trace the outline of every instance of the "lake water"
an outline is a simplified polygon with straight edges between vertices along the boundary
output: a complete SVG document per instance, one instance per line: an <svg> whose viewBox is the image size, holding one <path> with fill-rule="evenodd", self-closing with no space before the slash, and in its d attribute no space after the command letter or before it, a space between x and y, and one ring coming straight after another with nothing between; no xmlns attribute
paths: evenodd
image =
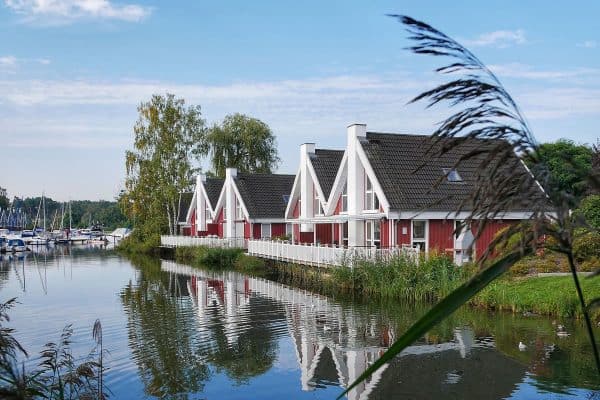
<svg viewBox="0 0 600 400"><path fill-rule="evenodd" d="M113 398L242 399L334 399L348 383L358 376L425 310L425 306L352 302L333 299L278 283L233 272L218 272L195 269L169 261L143 259L132 261L105 249L54 249L44 254L30 254L23 259L3 256L0 266L0 302L16 296L20 303L11 313L11 326L17 329L17 337L30 353L30 364L37 362L36 355L44 343L57 339L65 324L74 324L74 353L84 356L93 345L91 330L97 317L102 321L105 347L111 352L105 360L110 369L105 378ZM543 399L600 398L598 381L589 344L581 326L575 322L462 309L350 393L349 399ZM557 337L556 324L565 325L571 336ZM518 348L519 340L528 346L523 352Z"/></svg>

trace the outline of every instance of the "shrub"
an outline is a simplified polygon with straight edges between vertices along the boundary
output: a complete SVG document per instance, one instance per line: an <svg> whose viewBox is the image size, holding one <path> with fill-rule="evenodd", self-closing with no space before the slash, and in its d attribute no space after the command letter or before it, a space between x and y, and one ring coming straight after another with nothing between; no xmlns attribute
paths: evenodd
<svg viewBox="0 0 600 400"><path fill-rule="evenodd" d="M382 297L421 300L434 300L447 294L464 280L470 269L456 266L448 256L433 254L426 258L422 258L417 262L409 257L399 256L383 260L354 260L353 269L344 266L332 269L332 276L336 285L342 289L355 291L368 295L378 295Z"/></svg>
<svg viewBox="0 0 600 400"><path fill-rule="evenodd" d="M583 261L588 260L594 257L600 258L600 233L596 232L592 232L588 231L583 233L578 234L573 241L573 249L574 257L579 261Z"/></svg>
<svg viewBox="0 0 600 400"><path fill-rule="evenodd" d="M255 272L264 269L266 265L264 259L247 255L242 253L237 258L234 263L234 267L239 270L249 272Z"/></svg>
<svg viewBox="0 0 600 400"><path fill-rule="evenodd" d="M579 213L583 216L588 224L597 230L600 230L600 195L591 195L583 199L577 211Z"/></svg>

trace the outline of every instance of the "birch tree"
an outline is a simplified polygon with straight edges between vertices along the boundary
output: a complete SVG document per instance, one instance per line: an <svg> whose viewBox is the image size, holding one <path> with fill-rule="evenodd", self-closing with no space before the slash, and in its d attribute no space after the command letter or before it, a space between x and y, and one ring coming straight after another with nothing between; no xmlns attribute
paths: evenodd
<svg viewBox="0 0 600 400"><path fill-rule="evenodd" d="M177 98L173 94L153 95L149 101L141 103L138 107L139 116L134 128L134 149L126 152L126 173L125 190L120 200L123 209L132 221L141 239L147 239L149 235L166 232L175 235L177 225L179 192L190 189L196 169L193 164L204 154L201 150L205 135L205 122L202 118L200 107L195 105L186 106L185 101Z"/></svg>

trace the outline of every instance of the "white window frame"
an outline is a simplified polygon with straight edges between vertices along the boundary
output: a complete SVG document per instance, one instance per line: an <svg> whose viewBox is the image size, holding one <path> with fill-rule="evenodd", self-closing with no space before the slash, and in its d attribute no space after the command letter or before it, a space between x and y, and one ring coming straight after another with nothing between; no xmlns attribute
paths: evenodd
<svg viewBox="0 0 600 400"><path fill-rule="evenodd" d="M313 186L313 211L314 215L316 215L320 216L324 215L324 210L321 203L317 190Z"/></svg>
<svg viewBox="0 0 600 400"><path fill-rule="evenodd" d="M236 198L236 220L245 220L245 218L241 202L240 200Z"/></svg>
<svg viewBox="0 0 600 400"><path fill-rule="evenodd" d="M367 247L372 247L381 248L381 224L379 220L365 221L365 239ZM378 237L376 237L377 235L378 232Z"/></svg>
<svg viewBox="0 0 600 400"><path fill-rule="evenodd" d="M373 184L368 175L365 173L365 186L364 209L366 211L375 212L379 212L380 203Z"/></svg>
<svg viewBox="0 0 600 400"><path fill-rule="evenodd" d="M212 217L210 209L210 207L207 201L205 199L204 203L205 207L204 208L205 218L205 222L208 223L208 221L212 221Z"/></svg>
<svg viewBox="0 0 600 400"><path fill-rule="evenodd" d="M272 229L271 228L271 224L269 223L261 223L261 238L271 238ZM268 235L266 235L266 231L268 230Z"/></svg>
<svg viewBox="0 0 600 400"><path fill-rule="evenodd" d="M347 181L345 181L344 184L341 194L340 199L341 197L341 208L340 213L344 214L348 212L348 198Z"/></svg>
<svg viewBox="0 0 600 400"><path fill-rule="evenodd" d="M424 252L428 253L429 231L429 221L427 220L411 220L411 246L414 248L416 243L417 245L422 243L423 245ZM415 238L414 235L414 226L415 222L423 222L425 223L424 230L424 238Z"/></svg>
<svg viewBox="0 0 600 400"><path fill-rule="evenodd" d="M348 223L347 221L340 224L340 244L343 246L347 247L348 245L348 235L349 237L348 231L349 233L348 227Z"/></svg>

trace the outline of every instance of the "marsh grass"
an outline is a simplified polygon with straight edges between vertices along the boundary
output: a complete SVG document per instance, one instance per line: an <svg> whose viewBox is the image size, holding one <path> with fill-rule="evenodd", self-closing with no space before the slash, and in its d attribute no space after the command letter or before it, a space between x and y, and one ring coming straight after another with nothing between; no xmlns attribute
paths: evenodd
<svg viewBox="0 0 600 400"><path fill-rule="evenodd" d="M432 254L427 257L423 257L418 261L407 257L399 256L384 260L355 260L353 269L345 266L333 268L331 273L333 281L343 290L351 290L366 296L379 296L385 298L394 298L406 300L427 301L436 300L446 295L465 281L470 270L469 266L457 267L450 258L444 255Z"/></svg>
<svg viewBox="0 0 600 400"><path fill-rule="evenodd" d="M29 357L28 353L20 344L14 335L15 330L6 326L10 319L7 312L17 304L14 298L0 304L0 398L7 399L55 399L60 400L69 399L76 400L98 399L100 400L108 398L103 379L106 368L103 363L104 351L102 347L102 328L98 319L93 328L93 336L96 343L88 355L80 359L75 358L71 349L73 330L70 324L65 326L57 341L51 341L45 344L40 354L38 366L32 369L26 368L23 359Z"/></svg>

